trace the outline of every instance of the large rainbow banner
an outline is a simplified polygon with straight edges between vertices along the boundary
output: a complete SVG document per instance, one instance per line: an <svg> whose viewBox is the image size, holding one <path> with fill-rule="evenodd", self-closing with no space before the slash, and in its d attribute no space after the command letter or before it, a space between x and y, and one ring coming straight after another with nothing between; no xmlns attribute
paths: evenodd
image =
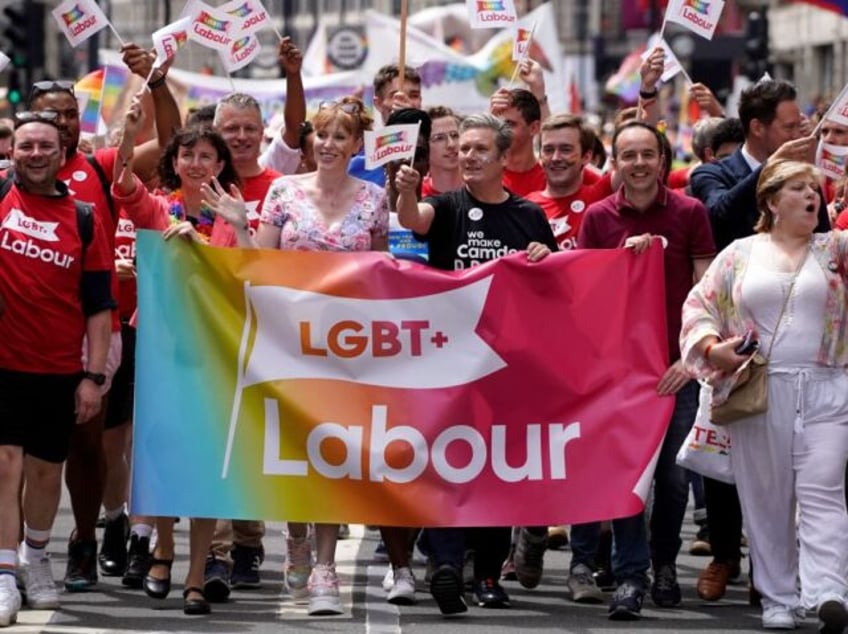
<svg viewBox="0 0 848 634"><path fill-rule="evenodd" d="M561 253L531 265L520 252L463 272L447 273L378 253L354 254L218 249L139 231L139 313L132 511L143 514L427 526L542 525L584 522L632 515L642 510L674 400L656 395L656 386L667 366L662 252L659 247L639 257L626 249Z"/></svg>

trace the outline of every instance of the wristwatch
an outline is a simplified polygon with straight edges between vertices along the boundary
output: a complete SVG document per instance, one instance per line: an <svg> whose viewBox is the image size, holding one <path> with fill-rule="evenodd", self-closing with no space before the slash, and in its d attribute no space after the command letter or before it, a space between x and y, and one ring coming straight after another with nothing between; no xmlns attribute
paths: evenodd
<svg viewBox="0 0 848 634"><path fill-rule="evenodd" d="M87 371L83 373L83 379L87 379L90 380L99 386L103 386L106 381L106 375L102 373L93 373Z"/></svg>

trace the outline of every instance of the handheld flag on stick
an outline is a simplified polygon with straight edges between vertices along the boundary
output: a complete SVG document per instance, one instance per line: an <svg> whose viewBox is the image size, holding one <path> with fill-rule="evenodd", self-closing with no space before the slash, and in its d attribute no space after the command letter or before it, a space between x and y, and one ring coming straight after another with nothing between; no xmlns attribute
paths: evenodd
<svg viewBox="0 0 848 634"><path fill-rule="evenodd" d="M234 32L235 18L217 8L208 5L198 0L193 0L184 11L185 14L190 5L192 19L191 26L188 32L188 38L193 40L204 46L218 50L225 51L231 46Z"/></svg>
<svg viewBox="0 0 848 634"><path fill-rule="evenodd" d="M252 34L267 27L271 27L279 39L282 40L282 36L276 28L268 13L260 0L232 0L217 8L231 16L237 21L232 34L239 34L239 38Z"/></svg>
<svg viewBox="0 0 848 634"><path fill-rule="evenodd" d="M475 29L488 28L500 28L511 26L517 20L517 16L513 0L466 0L469 16L469 22L471 27Z"/></svg>
<svg viewBox="0 0 848 634"><path fill-rule="evenodd" d="M257 57L261 50L261 46L258 39L255 35L247 33L242 33L242 37L235 38L227 51L219 51L222 62L227 72L231 73L244 67Z"/></svg>
<svg viewBox="0 0 848 634"><path fill-rule="evenodd" d="M848 164L848 146L829 144L821 142L817 148L816 159L816 164L821 170L827 178L838 181L846 175L846 164Z"/></svg>
<svg viewBox="0 0 848 634"><path fill-rule="evenodd" d="M100 8L94 0L64 0L51 12L59 28L65 35L72 47L75 47L106 27L111 28L116 37L123 47L124 42L114 28Z"/></svg>
<svg viewBox="0 0 848 634"><path fill-rule="evenodd" d="M812 133L812 137L818 134L825 120L830 120L842 125L848 125L848 84L846 84L819 121Z"/></svg>
<svg viewBox="0 0 848 634"><path fill-rule="evenodd" d="M91 134L97 134L101 113L101 106L106 74L105 69L101 68L82 77L74 86L74 91L80 105L80 131Z"/></svg>
<svg viewBox="0 0 848 634"><path fill-rule="evenodd" d="M520 71L521 66L529 56L532 45L534 33L536 28L536 23L534 22L529 31L524 48L523 56L521 56L517 62L509 83L511 87L515 82Z"/></svg>
<svg viewBox="0 0 848 634"><path fill-rule="evenodd" d="M374 169L392 161L397 161L405 159L413 160L415 153L420 123L414 124L400 124L383 127L378 131L365 131L364 136L364 146L366 161L366 169Z"/></svg>
<svg viewBox="0 0 848 634"><path fill-rule="evenodd" d="M724 0L670 0L665 14L663 28L666 21L674 22L707 39L712 39L724 6Z"/></svg>

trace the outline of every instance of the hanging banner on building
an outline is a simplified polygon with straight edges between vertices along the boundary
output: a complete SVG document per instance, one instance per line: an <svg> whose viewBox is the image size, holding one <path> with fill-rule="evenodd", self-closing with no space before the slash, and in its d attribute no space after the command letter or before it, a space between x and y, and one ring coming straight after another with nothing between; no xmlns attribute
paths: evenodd
<svg viewBox="0 0 848 634"><path fill-rule="evenodd" d="M447 273L375 253L338 253L221 249L176 240L165 243L158 233L139 232L139 316L132 512L153 515L280 519L407 526L540 525L583 522L633 515L642 509L674 400L656 395L656 386L668 363L661 248L639 256L623 249L558 253L532 265L521 252L466 271ZM496 248L481 237L474 249Z"/></svg>

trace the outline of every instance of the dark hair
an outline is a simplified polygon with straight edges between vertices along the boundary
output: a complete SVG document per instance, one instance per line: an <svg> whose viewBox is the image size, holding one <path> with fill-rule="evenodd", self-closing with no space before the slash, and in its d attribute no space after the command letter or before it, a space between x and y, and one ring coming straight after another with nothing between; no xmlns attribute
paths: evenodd
<svg viewBox="0 0 848 634"><path fill-rule="evenodd" d="M538 100L530 91L520 88L509 90L511 105L520 113L526 124L530 124L541 119L541 108Z"/></svg>
<svg viewBox="0 0 848 634"><path fill-rule="evenodd" d="M738 110L743 129L745 135L749 134L751 121L755 118L767 126L776 118L776 111L780 103L787 101L796 101L797 93L795 89L790 83L781 80L765 79L756 83L742 91Z"/></svg>
<svg viewBox="0 0 848 634"><path fill-rule="evenodd" d="M615 159L617 155L616 143L621 133L629 129L636 128L641 128L650 132L656 139L658 149L661 153L665 152L665 144L663 135L654 127L642 121L632 120L626 122L615 129L612 139L612 158Z"/></svg>
<svg viewBox="0 0 848 634"><path fill-rule="evenodd" d="M585 124L582 118L578 115L566 113L549 116L540 127L540 139L542 134L549 131L570 128L576 129L579 133L580 153L582 155L593 149L596 136L594 132Z"/></svg>
<svg viewBox="0 0 848 634"><path fill-rule="evenodd" d="M445 106L433 106L425 109L426 112L429 116L431 122L437 119L450 117L454 119L458 126L462 119L463 118L450 108Z"/></svg>
<svg viewBox="0 0 848 634"><path fill-rule="evenodd" d="M10 127L4 124L0 124L0 139L4 139L9 138L13 136L13 128Z"/></svg>
<svg viewBox="0 0 848 634"><path fill-rule="evenodd" d="M382 92L384 88L400 75L398 64L388 64L380 68L375 75L373 81L374 95L382 97ZM421 77L417 69L409 66L405 66L405 79L420 87L421 83Z"/></svg>
<svg viewBox="0 0 848 634"><path fill-rule="evenodd" d="M186 127L202 125L212 125L213 123L216 111L216 104L209 104L195 108L192 108L188 110L186 121Z"/></svg>
<svg viewBox="0 0 848 634"><path fill-rule="evenodd" d="M164 188L176 191L181 185L181 180L174 169L173 163L181 147L193 147L200 141L208 141L216 150L219 161L223 161L224 165L222 171L217 177L222 186L227 191L232 184L239 184L238 176L232 164L231 154L226 143L219 133L210 126L205 125L182 128L174 134L163 151L159 165L160 184Z"/></svg>
<svg viewBox="0 0 848 634"><path fill-rule="evenodd" d="M720 146L726 143L744 143L745 136L741 121L737 118L726 118L717 124L711 136L709 146L713 153L717 152Z"/></svg>
<svg viewBox="0 0 848 634"><path fill-rule="evenodd" d="M601 139L597 134L593 132L592 158L591 163L597 168L602 169L606 163L607 159L607 151Z"/></svg>
<svg viewBox="0 0 848 634"><path fill-rule="evenodd" d="M385 125L406 124L415 124L420 122L420 130L418 138L428 144L432 125L431 118L426 111L413 108L405 108L393 111L389 116Z"/></svg>
<svg viewBox="0 0 848 634"><path fill-rule="evenodd" d="M308 121L304 121L301 125L299 132L298 142L298 146L301 151L302 152L306 151L306 146L309 135L314 132L314 128L312 122Z"/></svg>

